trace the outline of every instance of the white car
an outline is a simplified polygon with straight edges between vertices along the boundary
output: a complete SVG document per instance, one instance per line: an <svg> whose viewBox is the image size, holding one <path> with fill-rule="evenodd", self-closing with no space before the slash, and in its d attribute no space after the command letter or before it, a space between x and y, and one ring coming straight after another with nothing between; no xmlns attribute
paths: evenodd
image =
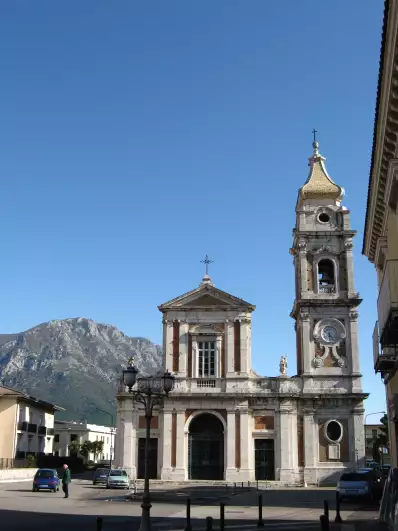
<svg viewBox="0 0 398 531"><path fill-rule="evenodd" d="M106 487L107 489L116 488L120 488L129 489L130 483L129 477L126 471L122 469L111 469L107 477L107 482Z"/></svg>

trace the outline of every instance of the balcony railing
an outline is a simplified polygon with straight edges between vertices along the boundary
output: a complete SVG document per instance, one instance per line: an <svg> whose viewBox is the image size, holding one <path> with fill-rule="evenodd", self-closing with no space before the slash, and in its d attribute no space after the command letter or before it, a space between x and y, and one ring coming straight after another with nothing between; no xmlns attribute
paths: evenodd
<svg viewBox="0 0 398 531"><path fill-rule="evenodd" d="M387 260L384 270L383 277L381 282L377 304L378 308L378 318L380 334L380 338L382 346L392 346L398 342L398 322L395 317L398 317L398 259Z"/></svg>
<svg viewBox="0 0 398 531"><path fill-rule="evenodd" d="M28 426L28 433L36 433L37 431L37 424L31 423L29 423Z"/></svg>
<svg viewBox="0 0 398 531"><path fill-rule="evenodd" d="M27 431L28 423L25 421L20 421L17 426L17 430L22 431Z"/></svg>
<svg viewBox="0 0 398 531"><path fill-rule="evenodd" d="M332 294L336 293L336 287L333 285L319 285L318 291L319 293Z"/></svg>
<svg viewBox="0 0 398 531"><path fill-rule="evenodd" d="M214 379L198 379L197 382L197 387L200 388L215 388L216 386L216 380Z"/></svg>
<svg viewBox="0 0 398 531"><path fill-rule="evenodd" d="M45 436L47 432L46 431L46 427L41 425L38 428L38 435L42 435L42 436L44 435Z"/></svg>
<svg viewBox="0 0 398 531"><path fill-rule="evenodd" d="M373 332L372 338L373 346L373 354L374 366L375 372L387 372L391 369L395 367L397 356L397 349L394 347L387 347L381 348L378 322L376 322Z"/></svg>

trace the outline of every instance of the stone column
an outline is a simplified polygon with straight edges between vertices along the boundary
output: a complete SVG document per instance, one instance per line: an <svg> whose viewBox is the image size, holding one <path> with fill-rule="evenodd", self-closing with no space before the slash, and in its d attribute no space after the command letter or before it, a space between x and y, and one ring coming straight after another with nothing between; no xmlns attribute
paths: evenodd
<svg viewBox="0 0 398 531"><path fill-rule="evenodd" d="M308 484L317 484L317 464L319 457L318 439L316 437L316 427L314 415L314 411L310 410L305 410L303 413L303 422L304 444L304 481Z"/></svg>
<svg viewBox="0 0 398 531"><path fill-rule="evenodd" d="M170 371L172 371L173 365L173 320L165 320L165 339L163 347L164 348L163 357L165 361L165 368Z"/></svg>
<svg viewBox="0 0 398 531"><path fill-rule="evenodd" d="M229 319L226 323L226 327L225 346L226 350L225 354L226 362L226 371L227 377L234 376L234 321Z"/></svg>
<svg viewBox="0 0 398 531"><path fill-rule="evenodd" d="M240 459L241 465L239 476L240 474L240 481L254 481L254 470L250 470L249 465L249 457L248 459L249 452L253 452L253 441L251 436L249 439L249 413L247 408L240 410L240 447L241 455Z"/></svg>
<svg viewBox="0 0 398 531"><path fill-rule="evenodd" d="M225 479L228 481L237 481L238 475L235 465L235 410L227 411L227 429L225 434L224 432L224 437L226 440L224 446L226 449L226 470Z"/></svg>
<svg viewBox="0 0 398 531"><path fill-rule="evenodd" d="M294 483L294 464L293 466L294 453L297 447L293 445L292 420L292 416L293 412L291 408L286 408L279 409L279 427L280 449L280 481L291 483Z"/></svg>
<svg viewBox="0 0 398 531"><path fill-rule="evenodd" d="M185 422L185 410L177 410L176 421L177 444L176 451L176 467L173 473L173 479L177 481L184 481L187 477L186 467L186 463L188 463L187 452L188 451L187 444L185 444L185 436L184 432Z"/></svg>
<svg viewBox="0 0 398 531"><path fill-rule="evenodd" d="M216 346L216 362L215 373L217 378L221 378L221 365L222 347L221 345L222 337L221 335L216 337L215 348Z"/></svg>
<svg viewBox="0 0 398 531"><path fill-rule="evenodd" d="M127 471L131 479L136 479L136 460L137 446L136 427L138 420L137 411L132 409L132 400L124 400L124 407L121 412L121 422L123 426L123 442L122 463L123 468Z"/></svg>
<svg viewBox="0 0 398 531"><path fill-rule="evenodd" d="M161 442L163 454L162 459L162 463L161 480L170 480L172 472L171 467L171 457L172 441L171 443L172 435L172 411L168 410L163 410L163 425L162 436L159 442Z"/></svg>
<svg viewBox="0 0 398 531"><path fill-rule="evenodd" d="M188 364L187 362L188 358L188 342L189 324L182 321L180 323L180 343L179 350L180 348L179 369L179 376L185 377L187 376Z"/></svg>
<svg viewBox="0 0 398 531"><path fill-rule="evenodd" d="M121 420L121 413L120 409L122 404L122 400L117 399L116 424L116 434L113 435L114 439L113 443L114 449L114 454L113 461L115 466L122 466L122 457L124 450L123 451L124 445L124 424Z"/></svg>
<svg viewBox="0 0 398 531"><path fill-rule="evenodd" d="M248 364L248 323L246 319L242 319L240 322L240 361L241 367L240 374L247 374L249 369Z"/></svg>
<svg viewBox="0 0 398 531"><path fill-rule="evenodd" d="M348 359L349 364L351 358L351 373L355 375L360 374L359 357L358 331L358 312L352 310L349 314L349 321L350 319L349 328L349 334L347 334L347 338L350 342L351 350L350 355Z"/></svg>

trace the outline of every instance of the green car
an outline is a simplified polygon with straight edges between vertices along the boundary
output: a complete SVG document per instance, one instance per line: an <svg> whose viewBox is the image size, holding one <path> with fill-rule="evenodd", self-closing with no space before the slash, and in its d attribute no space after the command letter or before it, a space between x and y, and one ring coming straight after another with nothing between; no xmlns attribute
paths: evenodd
<svg viewBox="0 0 398 531"><path fill-rule="evenodd" d="M109 489L113 488L117 488L130 489L130 482L129 477L126 471L122 469L111 469L108 474L106 488Z"/></svg>

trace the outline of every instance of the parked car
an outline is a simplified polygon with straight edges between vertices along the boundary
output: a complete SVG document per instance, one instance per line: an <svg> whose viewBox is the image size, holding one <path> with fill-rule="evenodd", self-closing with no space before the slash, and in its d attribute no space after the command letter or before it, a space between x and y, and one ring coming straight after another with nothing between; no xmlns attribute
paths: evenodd
<svg viewBox="0 0 398 531"><path fill-rule="evenodd" d="M348 472L343 473L337 485L337 490L340 500L349 499L366 499L374 501L378 501L382 495L384 483L382 480L381 473L375 469L368 468L364 469L358 469Z"/></svg>
<svg viewBox="0 0 398 531"><path fill-rule="evenodd" d="M384 464L380 466L380 470L383 476L383 477L387 477L391 468L391 464Z"/></svg>
<svg viewBox="0 0 398 531"><path fill-rule="evenodd" d="M56 470L52 469L46 469L42 468L37 471L34 477L32 489L33 492L36 492L40 490L49 490L53 492L59 491L59 485L60 481Z"/></svg>
<svg viewBox="0 0 398 531"><path fill-rule="evenodd" d="M109 472L109 469L103 468L98 468L95 472L93 478L93 485L102 484L106 485Z"/></svg>
<svg viewBox="0 0 398 531"><path fill-rule="evenodd" d="M126 471L122 469L111 469L108 474L106 488L110 489L111 488L122 488L129 489L130 483L129 477Z"/></svg>
<svg viewBox="0 0 398 531"><path fill-rule="evenodd" d="M379 467L380 466L378 462L373 460L367 460L365 463L365 468L375 469Z"/></svg>

